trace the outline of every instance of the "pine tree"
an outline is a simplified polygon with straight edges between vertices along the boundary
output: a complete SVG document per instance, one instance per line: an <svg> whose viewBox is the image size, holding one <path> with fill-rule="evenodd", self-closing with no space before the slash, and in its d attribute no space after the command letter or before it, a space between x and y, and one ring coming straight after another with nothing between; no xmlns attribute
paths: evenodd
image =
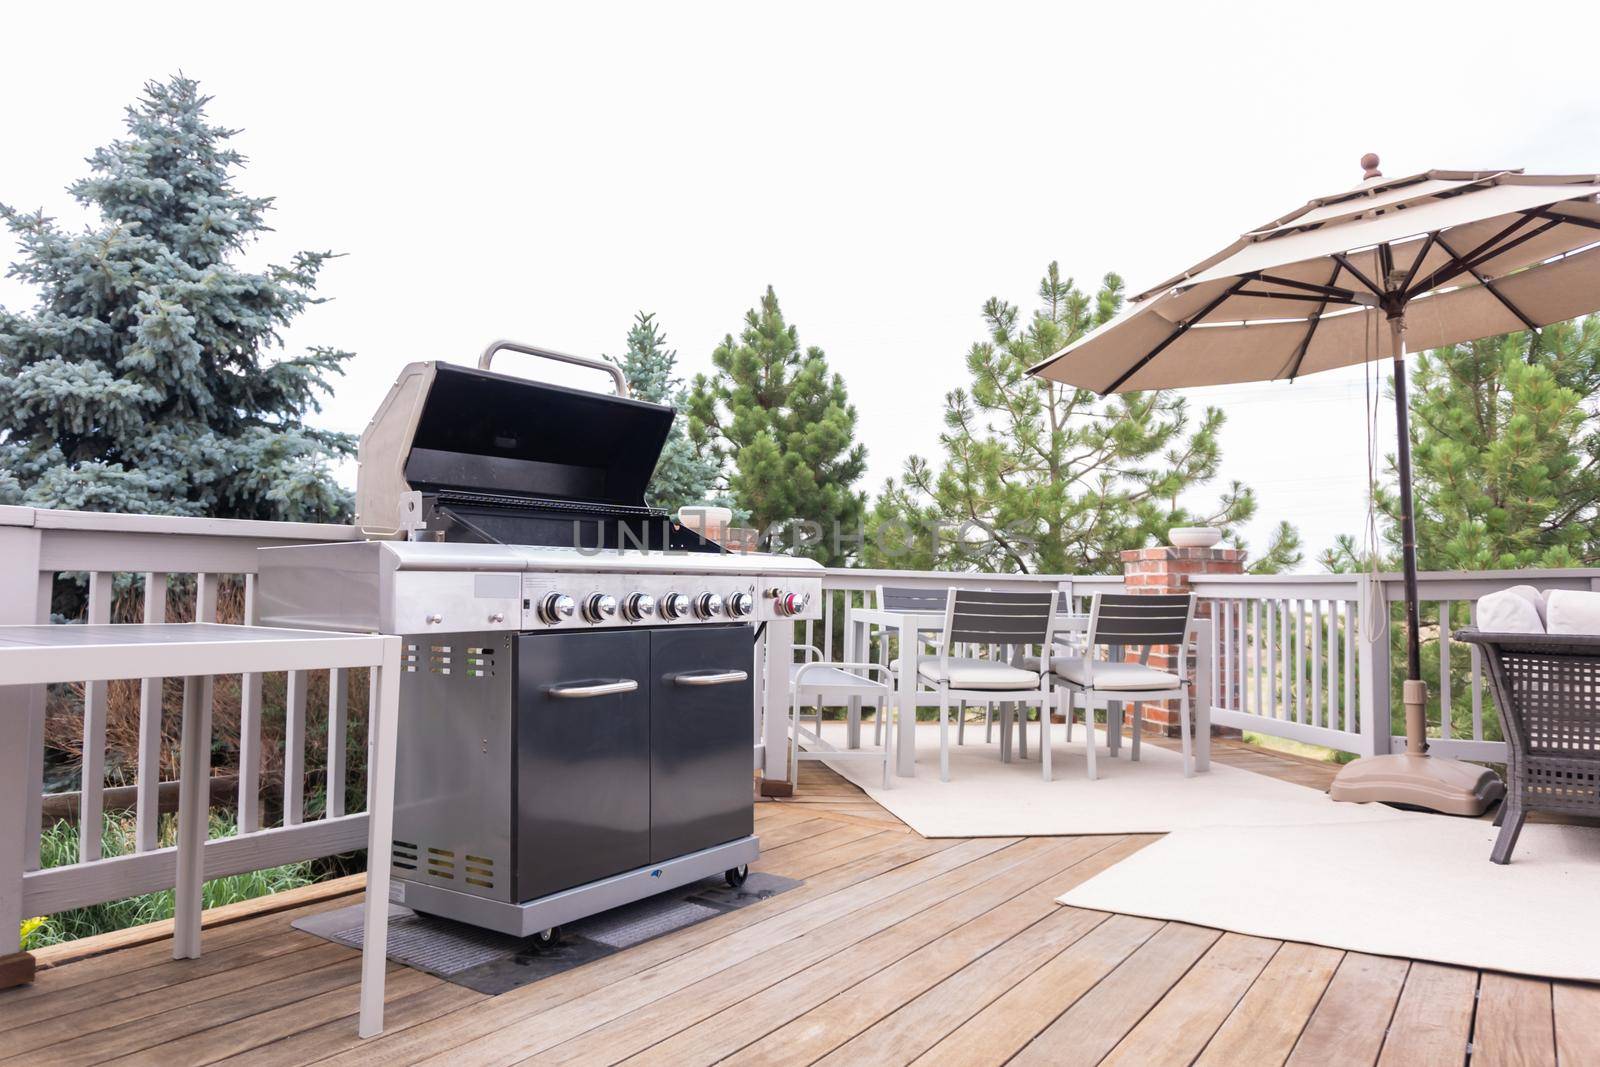
<svg viewBox="0 0 1600 1067"><path fill-rule="evenodd" d="M1591 566L1600 553L1600 414L1588 400L1600 389L1600 317L1548 326L1537 335L1521 332L1427 352L1418 359L1411 386L1413 482L1420 566L1428 570L1482 570L1533 567ZM1380 498L1393 542L1398 512L1395 495L1387 490Z"/></svg>
<svg viewBox="0 0 1600 1067"><path fill-rule="evenodd" d="M0 308L0 501L46 507L270 519L338 520L349 514L349 495L333 481L329 462L354 452L350 436L310 428L303 418L352 354L324 347L282 356L281 331L318 299L315 283L331 252L301 252L288 263L252 273L235 260L265 229L272 198L246 196L233 183L246 159L228 143L238 131L209 123L198 83L182 76L147 84L142 98L125 113L128 136L92 153L89 175L68 187L73 198L100 216L83 232L69 232L44 214L0 205L0 215L21 245L22 256L9 273L35 286L39 302L30 314Z"/></svg>
<svg viewBox="0 0 1600 1067"><path fill-rule="evenodd" d="M631 394L638 399L674 407L682 412L688 402L688 394L681 380L675 376L677 352L666 347L666 338L652 314L640 311L628 332L626 351L621 358L604 357L621 368L629 383ZM702 455L689 440L681 413L675 420L647 490L647 503L675 513L681 506L712 502L719 469L715 460Z"/></svg>
<svg viewBox="0 0 1600 1067"><path fill-rule="evenodd" d="M947 393L942 465L912 456L899 483L891 479L875 502L868 528L866 561L877 566L1041 573L1121 573L1120 551L1163 541L1173 526L1211 524L1231 532L1255 512L1253 493L1232 482L1213 513L1198 517L1178 499L1216 476L1221 461L1217 436L1225 416L1213 407L1194 426L1184 400L1170 393L1131 393L1100 400L1092 392L1028 377L1026 370L1117 313L1122 301L1122 280L1110 273L1091 297L1050 264L1039 287L1040 307L1024 322L1017 306L992 297L981 311L989 337L973 345L966 358L972 386ZM1298 550L1280 529L1266 557L1278 565Z"/></svg>
<svg viewBox="0 0 1600 1067"><path fill-rule="evenodd" d="M846 562L860 533L866 498L854 488L865 469L865 448L854 441L857 416L840 375L830 372L823 350L814 346L801 349L797 329L785 321L773 289L769 285L758 307L748 311L739 338L729 334L711 355L717 374L696 376L691 390L689 435L697 447L721 461L736 508L746 513L750 524L762 531L798 520L811 525L799 535L809 542L800 551L832 566Z"/></svg>

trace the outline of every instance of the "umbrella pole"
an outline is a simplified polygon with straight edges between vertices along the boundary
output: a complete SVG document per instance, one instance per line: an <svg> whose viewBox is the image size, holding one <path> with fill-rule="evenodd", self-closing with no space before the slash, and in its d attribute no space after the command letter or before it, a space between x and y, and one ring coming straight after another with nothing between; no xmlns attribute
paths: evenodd
<svg viewBox="0 0 1600 1067"><path fill-rule="evenodd" d="M1335 801L1388 803L1464 816L1477 816L1504 796L1504 785L1491 770L1470 763L1427 755L1426 718L1427 689L1421 678L1417 566L1404 354L1404 313L1390 316L1398 436L1397 461L1400 489L1402 554L1407 633L1407 674L1403 686L1407 747L1404 753L1365 756L1342 767L1328 791ZM1386 748L1390 727L1386 710L1379 722L1372 724L1376 745ZM1448 619L1441 619L1440 641L1448 640ZM1388 678L1377 678L1372 681L1387 690ZM1372 640L1372 633L1366 632L1362 639Z"/></svg>
<svg viewBox="0 0 1600 1067"><path fill-rule="evenodd" d="M1396 314L1389 317L1392 346L1397 429L1397 459L1401 517L1402 563L1405 606L1407 673L1403 688L1403 699L1408 753L1421 754L1426 752L1426 687L1421 678L1419 600L1412 471L1411 466L1403 314ZM1446 620L1441 620L1441 641L1448 624Z"/></svg>

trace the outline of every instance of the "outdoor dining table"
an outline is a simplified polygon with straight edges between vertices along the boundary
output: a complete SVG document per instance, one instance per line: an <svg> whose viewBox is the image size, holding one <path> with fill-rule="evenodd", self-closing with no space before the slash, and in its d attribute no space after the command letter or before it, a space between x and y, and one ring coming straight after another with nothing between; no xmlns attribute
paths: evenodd
<svg viewBox="0 0 1600 1067"><path fill-rule="evenodd" d="M400 657L399 637L201 622L152 624L0 625L0 687L76 682L94 683L131 678L183 678L178 831L174 860L175 911L172 954L175 959L199 958L209 816L212 680L214 676L291 670L368 667L373 670L375 706L369 720L368 857L387 857L391 851ZM366 877L358 1030L363 1038L382 1031L387 939L389 864L370 862ZM0 920L15 930L24 912L22 821L0 819ZM27 746L15 740L30 735L25 723L3 723L12 740L0 748L0 785L16 787L30 781ZM275 833L270 829L256 832L263 839ZM103 735L104 721L92 729ZM86 748L97 740L86 736Z"/></svg>
<svg viewBox="0 0 1600 1067"><path fill-rule="evenodd" d="M922 637L941 634L946 623L944 612L913 612L866 608L850 608L844 633L847 660L861 660L868 645L868 633L871 626L917 636L916 640L901 639L897 668L893 671L898 725L896 739L896 775L903 777L915 777L915 726L919 696L933 696L932 692L919 693L917 668L921 658ZM1213 634L1210 619L1194 619L1194 634L1201 647L1195 677L1195 771L1208 771L1210 750L1210 644ZM1086 633L1090 622L1088 614L1059 611L1054 617L1051 639ZM1108 730L1108 744L1113 755L1119 750L1120 730ZM1108 703L1108 722L1120 712L1120 701ZM880 658L887 658L887 641L880 646Z"/></svg>

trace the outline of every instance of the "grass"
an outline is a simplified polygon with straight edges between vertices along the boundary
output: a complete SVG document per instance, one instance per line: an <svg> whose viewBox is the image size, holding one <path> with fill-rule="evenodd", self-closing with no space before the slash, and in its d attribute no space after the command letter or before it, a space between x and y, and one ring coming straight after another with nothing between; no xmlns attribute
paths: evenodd
<svg viewBox="0 0 1600 1067"><path fill-rule="evenodd" d="M1245 742L1262 748L1318 761L1342 764L1347 763L1356 758L1355 754L1285 738L1245 731L1242 736Z"/></svg>
<svg viewBox="0 0 1600 1067"><path fill-rule="evenodd" d="M32 949L170 918L174 913L173 892L168 890L75 909L23 922L22 948ZM207 881L203 888L203 907L210 908L267 895L309 884L314 880L311 863L297 863ZM40 834L41 865L46 868L77 863L80 840L78 825L60 820ZM102 855L107 858L134 852L134 822L129 814L107 814L102 827ZM235 835L237 827L230 814L212 813L210 834L211 838ZM170 814L162 819L159 836L163 846L176 842L177 818Z"/></svg>

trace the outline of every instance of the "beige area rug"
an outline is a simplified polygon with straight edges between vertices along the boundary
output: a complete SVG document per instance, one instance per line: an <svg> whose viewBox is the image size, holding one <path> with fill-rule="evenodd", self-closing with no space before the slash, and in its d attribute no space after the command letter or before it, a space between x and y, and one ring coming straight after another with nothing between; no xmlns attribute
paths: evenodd
<svg viewBox="0 0 1600 1067"><path fill-rule="evenodd" d="M1087 780L1081 725L1074 730L1073 744L1066 744L1058 724L1052 749L1054 781L1043 782L1036 746L1036 726L1029 730L1029 758L1000 763L997 744L984 744L982 726L968 726L966 746L951 745L951 782L938 780L938 725L919 723L917 777L894 777L892 788L882 789L879 765L863 759L825 760L832 768L866 791L874 800L925 837L1039 836L1166 832L1220 826L1295 826L1361 823L1392 816L1392 810L1334 803L1319 791L1213 763L1210 771L1185 780L1179 754L1146 744L1136 764L1126 739L1119 759L1109 758L1101 731L1097 781ZM842 748L845 736L843 723L824 723L824 738ZM871 725L863 726L863 741L871 742Z"/></svg>
<svg viewBox="0 0 1600 1067"><path fill-rule="evenodd" d="M1178 921L1246 934L1364 952L1548 977L1600 982L1600 829L1534 824L1525 827L1510 865L1494 865L1488 859L1497 830L1486 821L1393 812L1386 818L1355 823L1291 827L1260 826L1187 830L1167 836L1065 894L1059 901L1078 907Z"/></svg>

